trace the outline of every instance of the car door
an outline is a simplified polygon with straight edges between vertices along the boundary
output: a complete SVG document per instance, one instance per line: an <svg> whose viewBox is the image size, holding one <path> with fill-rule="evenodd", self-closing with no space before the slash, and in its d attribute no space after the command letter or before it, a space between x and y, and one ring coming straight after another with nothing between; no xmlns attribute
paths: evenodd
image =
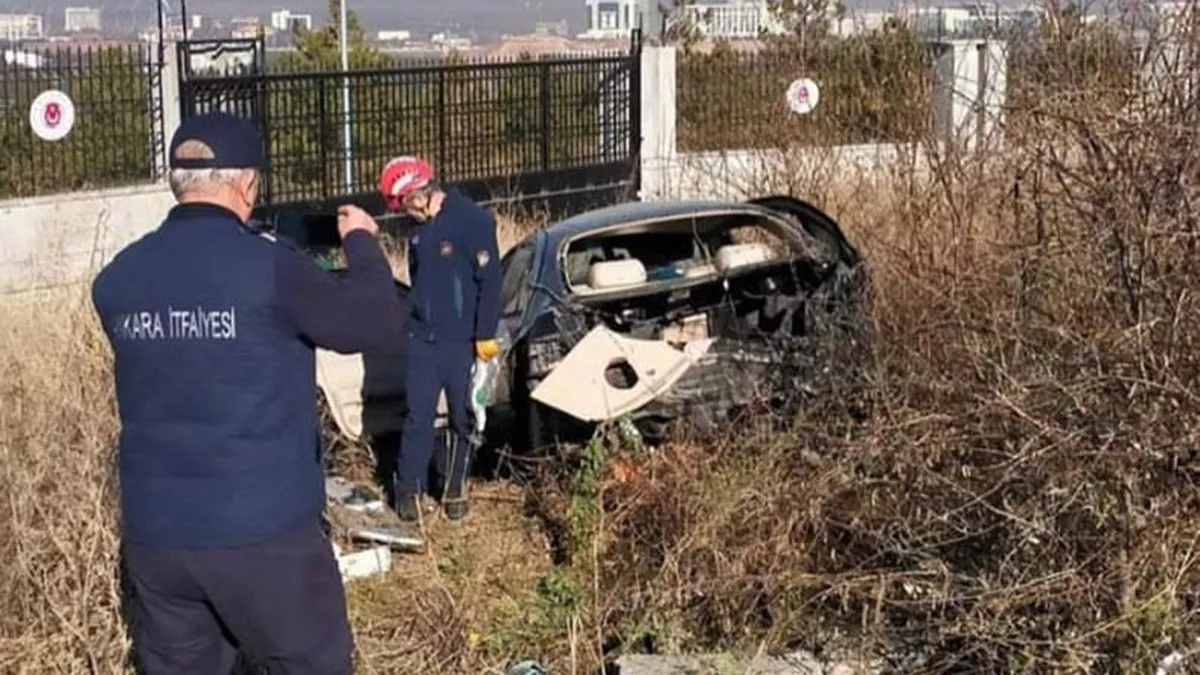
<svg viewBox="0 0 1200 675"><path fill-rule="evenodd" d="M510 393L508 389L510 379L507 375L511 365L511 356L514 345L523 336L522 323L533 294L533 287L536 237L529 237L519 243L501 258L500 313L500 324L497 337L501 345L501 354L497 357L500 367L493 372L490 379L488 405L508 401Z"/></svg>

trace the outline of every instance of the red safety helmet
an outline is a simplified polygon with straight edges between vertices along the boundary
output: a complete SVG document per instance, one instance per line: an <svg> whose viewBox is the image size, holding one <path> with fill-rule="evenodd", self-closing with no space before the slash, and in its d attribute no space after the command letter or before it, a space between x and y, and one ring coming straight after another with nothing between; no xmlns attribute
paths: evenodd
<svg viewBox="0 0 1200 675"><path fill-rule="evenodd" d="M401 156L393 159L386 164L381 173L379 181L379 190L383 196L389 210L396 211L400 210L401 204L406 197L416 191L425 187L431 183L433 178L433 167L426 161L416 156Z"/></svg>

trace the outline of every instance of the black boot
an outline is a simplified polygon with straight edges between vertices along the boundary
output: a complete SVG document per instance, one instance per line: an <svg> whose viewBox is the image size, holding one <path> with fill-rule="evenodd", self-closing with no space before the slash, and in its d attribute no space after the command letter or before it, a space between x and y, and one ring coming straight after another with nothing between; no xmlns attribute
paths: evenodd
<svg viewBox="0 0 1200 675"><path fill-rule="evenodd" d="M467 487L467 478L470 462L471 446L468 440L457 434L451 434L447 442L447 456L444 463L446 480L441 502L444 515L452 522L460 522L466 515L468 510Z"/></svg>
<svg viewBox="0 0 1200 675"><path fill-rule="evenodd" d="M444 499L442 505L445 516L452 522L460 522L466 515L468 511L468 501L465 495L453 498L449 497Z"/></svg>
<svg viewBox="0 0 1200 675"><path fill-rule="evenodd" d="M420 519L420 495L413 493L397 493L395 508L397 514L402 523L415 525L419 523Z"/></svg>

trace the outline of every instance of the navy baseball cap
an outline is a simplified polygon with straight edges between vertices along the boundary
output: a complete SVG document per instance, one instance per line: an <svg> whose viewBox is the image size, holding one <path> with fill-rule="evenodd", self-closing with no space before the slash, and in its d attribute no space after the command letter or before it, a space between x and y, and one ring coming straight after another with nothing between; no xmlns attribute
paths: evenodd
<svg viewBox="0 0 1200 675"><path fill-rule="evenodd" d="M242 168L262 169L265 162L263 147L263 139L256 125L253 121L223 112L211 112L189 117L182 122L174 134L169 151L169 166L173 169L209 169Z"/></svg>

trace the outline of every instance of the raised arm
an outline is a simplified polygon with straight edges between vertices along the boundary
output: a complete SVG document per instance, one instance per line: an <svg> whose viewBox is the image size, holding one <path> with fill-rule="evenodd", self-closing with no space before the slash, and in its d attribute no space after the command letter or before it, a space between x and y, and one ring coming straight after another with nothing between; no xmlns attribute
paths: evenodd
<svg viewBox="0 0 1200 675"><path fill-rule="evenodd" d="M299 333L317 346L341 353L351 353L384 349L401 341L405 314L402 300L397 293L389 264L376 238L377 228L368 215L355 207L344 208L338 221L349 270L343 279L338 279L320 269L314 262L300 252L288 249L281 250L276 265L276 297L282 316Z"/></svg>

